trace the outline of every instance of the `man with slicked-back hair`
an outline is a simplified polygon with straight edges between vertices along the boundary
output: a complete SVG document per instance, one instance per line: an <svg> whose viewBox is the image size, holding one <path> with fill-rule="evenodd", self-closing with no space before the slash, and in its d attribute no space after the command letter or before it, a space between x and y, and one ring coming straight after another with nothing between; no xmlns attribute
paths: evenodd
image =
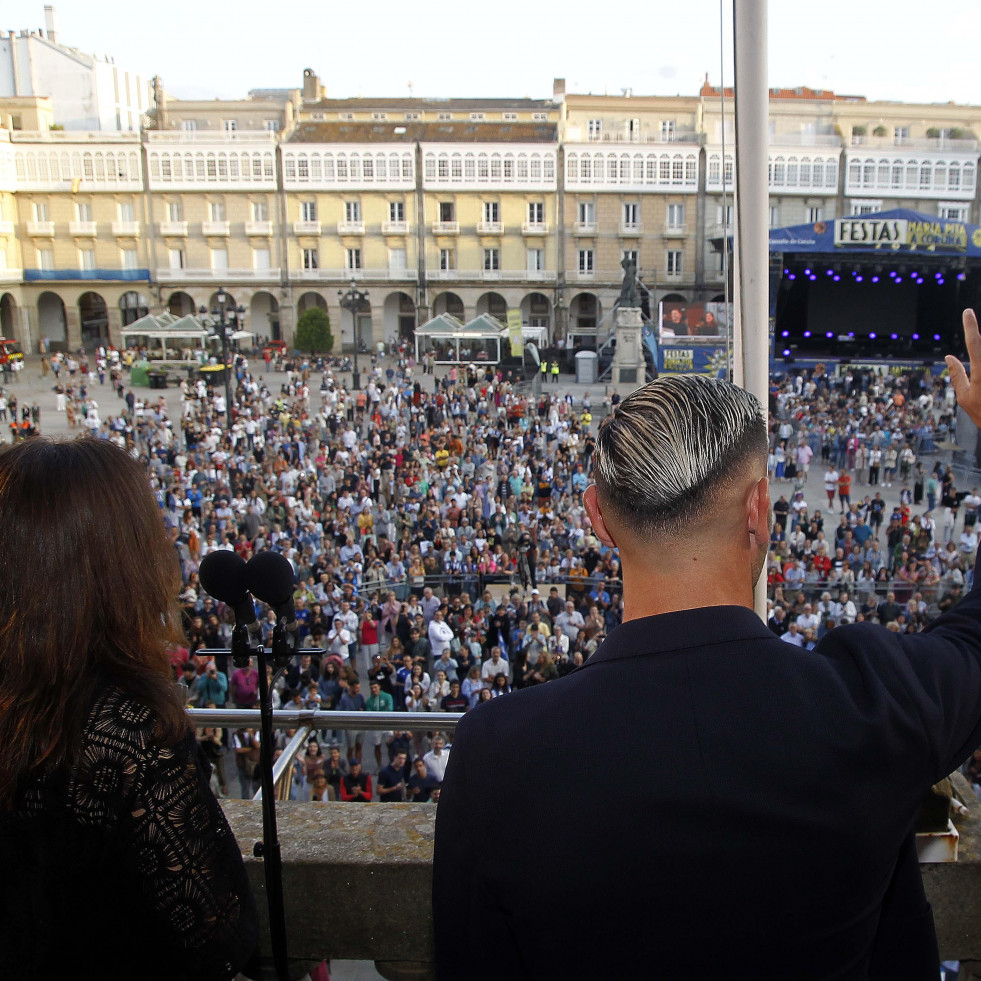
<svg viewBox="0 0 981 981"><path fill-rule="evenodd" d="M916 859L913 826L924 793L981 745L981 584L922 634L905 636L868 623L838 627L808 651L781 642L753 611L754 586L764 566L771 524L765 417L753 396L725 382L693 376L659 378L622 401L597 435L592 479L583 496L594 533L605 546L618 549L623 571L623 620L582 667L561 679L476 706L457 729L437 814L434 871L434 915L438 977L448 979L681 978L935 981L939 968L936 938ZM964 327L974 381L956 358L947 358L958 401L976 423L981 423L981 339L973 312L965 310Z"/></svg>

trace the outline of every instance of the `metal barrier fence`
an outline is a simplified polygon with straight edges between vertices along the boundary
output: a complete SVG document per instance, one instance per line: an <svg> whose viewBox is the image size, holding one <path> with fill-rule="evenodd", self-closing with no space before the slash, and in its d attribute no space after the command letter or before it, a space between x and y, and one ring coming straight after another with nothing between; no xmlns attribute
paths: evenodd
<svg viewBox="0 0 981 981"><path fill-rule="evenodd" d="M906 603L915 593L919 593L923 601L929 606L939 601L949 588L943 583L927 584L915 583L897 579L883 581L846 583L827 581L806 582L794 585L778 584L782 589L786 600L802 591L807 602L818 601L823 593L830 593L833 600L837 600L841 591L847 591L851 600L857 604L864 601L870 595L876 596L877 603L885 600L889 592L894 592L897 603ZM774 599L776 587L771 585L767 590L768 599Z"/></svg>
<svg viewBox="0 0 981 981"><path fill-rule="evenodd" d="M360 590L361 596L376 591L383 593L395 592L398 601L406 601L410 595L422 596L423 589L428 586L438 595L446 597L466 593L474 599L482 594L487 587L503 585L520 590L524 588L518 570L474 575L455 575L441 574L427 575L415 580L404 577L399 579L363 580ZM564 587L568 590L587 592L597 583L596 579L561 575L536 578L535 585L543 592L553 586ZM607 591L622 593L622 581L618 579L600 579Z"/></svg>
<svg viewBox="0 0 981 981"><path fill-rule="evenodd" d="M415 727L427 730L453 732L464 713L432 712L351 712L320 710L273 710L273 728L278 729L293 729L297 730L274 763L273 778L277 800L288 800L292 783L293 765L302 748L316 731L331 729L369 731L405 730ZM238 728L259 729L261 713L259 709L211 709L187 708L187 715L195 727ZM261 788L254 796L253 800L262 800Z"/></svg>

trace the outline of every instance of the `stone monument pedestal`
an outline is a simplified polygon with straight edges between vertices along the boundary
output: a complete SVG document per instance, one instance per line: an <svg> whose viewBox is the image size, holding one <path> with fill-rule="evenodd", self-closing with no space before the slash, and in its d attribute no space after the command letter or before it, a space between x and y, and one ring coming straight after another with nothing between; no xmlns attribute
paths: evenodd
<svg viewBox="0 0 981 981"><path fill-rule="evenodd" d="M615 312L616 345L612 369L612 383L623 397L645 384L645 363L642 350L642 310L638 307L619 307Z"/></svg>

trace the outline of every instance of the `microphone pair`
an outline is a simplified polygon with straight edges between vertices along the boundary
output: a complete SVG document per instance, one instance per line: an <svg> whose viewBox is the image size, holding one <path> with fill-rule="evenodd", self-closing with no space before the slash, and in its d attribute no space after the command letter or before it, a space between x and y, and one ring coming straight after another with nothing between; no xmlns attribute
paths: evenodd
<svg viewBox="0 0 981 981"><path fill-rule="evenodd" d="M295 587L295 573L289 560L279 553L271 551L260 552L247 562L233 550L216 550L208 553L201 562L199 568L200 584L209 595L233 608L236 626L244 625L253 636L261 630L255 614L254 596L274 609L278 621L285 621L286 631L296 632L296 621L293 594Z"/></svg>

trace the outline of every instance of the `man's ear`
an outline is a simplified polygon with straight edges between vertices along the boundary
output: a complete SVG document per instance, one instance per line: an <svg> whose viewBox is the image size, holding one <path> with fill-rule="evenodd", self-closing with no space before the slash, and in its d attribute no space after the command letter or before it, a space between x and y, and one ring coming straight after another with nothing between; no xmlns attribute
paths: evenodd
<svg viewBox="0 0 981 981"><path fill-rule="evenodd" d="M752 544L757 545L763 543L768 544L771 531L772 514L770 499L768 477L761 477L752 487L749 493L746 512L747 528Z"/></svg>
<svg viewBox="0 0 981 981"><path fill-rule="evenodd" d="M618 548L617 544L609 530L603 517L598 500L596 484L589 484L583 494L583 502L591 522L594 533L603 544L612 548Z"/></svg>

